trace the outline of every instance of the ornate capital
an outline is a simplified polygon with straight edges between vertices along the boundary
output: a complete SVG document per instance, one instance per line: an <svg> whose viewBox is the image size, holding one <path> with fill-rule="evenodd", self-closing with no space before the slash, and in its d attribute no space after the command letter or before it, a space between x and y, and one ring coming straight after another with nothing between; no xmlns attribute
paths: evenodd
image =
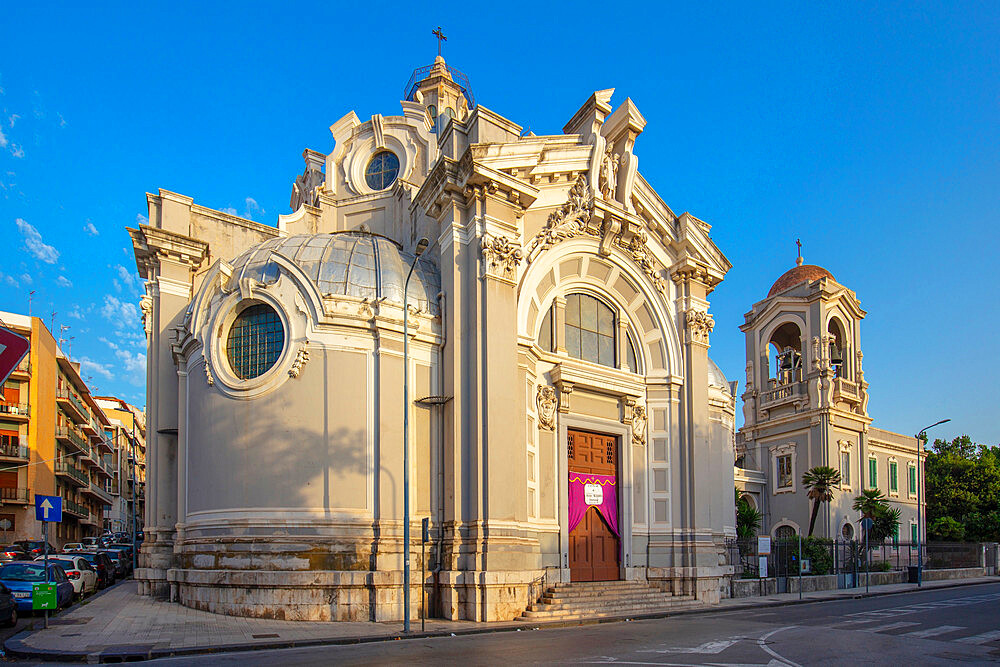
<svg viewBox="0 0 1000 667"><path fill-rule="evenodd" d="M715 322L713 317L705 311L694 309L690 309L685 313L685 318L687 330L687 342L707 345L709 341L709 334L713 331Z"/></svg>
<svg viewBox="0 0 1000 667"><path fill-rule="evenodd" d="M517 269L524 256L520 246L516 243L504 236L493 236L486 234L482 240L482 248L484 264L483 269L483 277L492 277L515 283Z"/></svg>
<svg viewBox="0 0 1000 667"><path fill-rule="evenodd" d="M557 395L555 388L549 385L538 385L536 396L536 406L539 424L542 428L552 431L555 427L555 419L559 401Z"/></svg>

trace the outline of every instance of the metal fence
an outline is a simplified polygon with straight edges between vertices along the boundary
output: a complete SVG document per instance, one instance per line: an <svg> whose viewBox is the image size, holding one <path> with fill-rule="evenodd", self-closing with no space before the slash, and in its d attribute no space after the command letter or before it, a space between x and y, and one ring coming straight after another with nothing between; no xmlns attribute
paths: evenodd
<svg viewBox="0 0 1000 667"><path fill-rule="evenodd" d="M752 579L768 577L777 579L777 592L784 592L788 577L799 577L800 563L805 565L802 576L837 575L839 588L851 588L857 585L859 573L901 571L922 563L924 569L970 568L988 566L983 560L989 550L979 543L930 542L923 545L922 560L916 543L887 541L866 546L863 541L804 538L800 541L796 538L770 539L770 550L766 555L766 561L761 561L756 538L748 540L727 539L727 564L734 566L734 578ZM767 572L761 572L761 563L766 564Z"/></svg>

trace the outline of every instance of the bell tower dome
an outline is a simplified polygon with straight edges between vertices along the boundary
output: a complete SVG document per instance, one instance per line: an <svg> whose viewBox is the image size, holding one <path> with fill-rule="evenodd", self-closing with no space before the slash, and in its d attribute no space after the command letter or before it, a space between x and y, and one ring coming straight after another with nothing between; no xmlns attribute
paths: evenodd
<svg viewBox="0 0 1000 667"><path fill-rule="evenodd" d="M415 101L425 106L434 124L434 132L439 133L447 124L449 119L453 117L463 120L476 105L467 75L445 63L445 59L439 54L431 65L418 68L412 73L404 91L404 100Z"/></svg>

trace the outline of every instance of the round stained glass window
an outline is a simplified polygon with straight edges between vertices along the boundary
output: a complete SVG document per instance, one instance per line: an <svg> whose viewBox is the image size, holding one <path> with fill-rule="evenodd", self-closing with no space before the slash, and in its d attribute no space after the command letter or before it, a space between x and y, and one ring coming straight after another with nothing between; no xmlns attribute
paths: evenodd
<svg viewBox="0 0 1000 667"><path fill-rule="evenodd" d="M389 187L397 178L399 170L399 160L397 156L390 151L380 151L373 156L367 166L365 172L366 181L368 186L374 190L382 190Z"/></svg>
<svg viewBox="0 0 1000 667"><path fill-rule="evenodd" d="M246 380L258 377L275 365L284 347L284 330L282 322L273 308L264 304L256 304L242 310L235 319L229 331L226 349L228 360L235 375L241 379Z"/></svg>

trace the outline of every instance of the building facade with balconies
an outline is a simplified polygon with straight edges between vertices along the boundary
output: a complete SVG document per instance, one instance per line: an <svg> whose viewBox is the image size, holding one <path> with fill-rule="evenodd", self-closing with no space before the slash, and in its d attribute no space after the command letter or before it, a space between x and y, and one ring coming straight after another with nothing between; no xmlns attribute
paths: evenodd
<svg viewBox="0 0 1000 667"><path fill-rule="evenodd" d="M41 525L34 519L34 494L61 496L65 518L50 531L50 539L56 546L100 533L103 527L103 515L110 498L105 485L111 477L110 464L111 445L103 438L108 419L95 402L75 363L67 357L40 318L0 312L4 325L31 340L29 353L3 386L3 395L0 406L0 533L5 540L41 538Z"/></svg>
<svg viewBox="0 0 1000 667"><path fill-rule="evenodd" d="M822 267L804 264L800 255L795 266L777 279L765 299L753 305L741 328L746 337L746 389L742 395L744 424L737 435L735 480L749 501L764 514L763 531L777 537L808 533L812 506L802 482L802 474L815 466L828 466L839 471L842 479L831 502L822 504L813 533L818 537L851 539L858 536L858 513L852 509L853 499L866 489L879 488L891 504L901 510L899 540L916 541L918 465L923 463L916 438L872 427L872 417L867 413L868 387L862 367L861 322L866 314L854 292L836 282L832 274Z"/></svg>
<svg viewBox="0 0 1000 667"><path fill-rule="evenodd" d="M108 417L110 424L106 430L107 439L112 445L112 477L109 481L107 490L111 498L110 508L105 517L104 529L113 532L143 531L145 508L146 449L145 440L145 421L143 411L116 397L99 397L95 400Z"/></svg>

